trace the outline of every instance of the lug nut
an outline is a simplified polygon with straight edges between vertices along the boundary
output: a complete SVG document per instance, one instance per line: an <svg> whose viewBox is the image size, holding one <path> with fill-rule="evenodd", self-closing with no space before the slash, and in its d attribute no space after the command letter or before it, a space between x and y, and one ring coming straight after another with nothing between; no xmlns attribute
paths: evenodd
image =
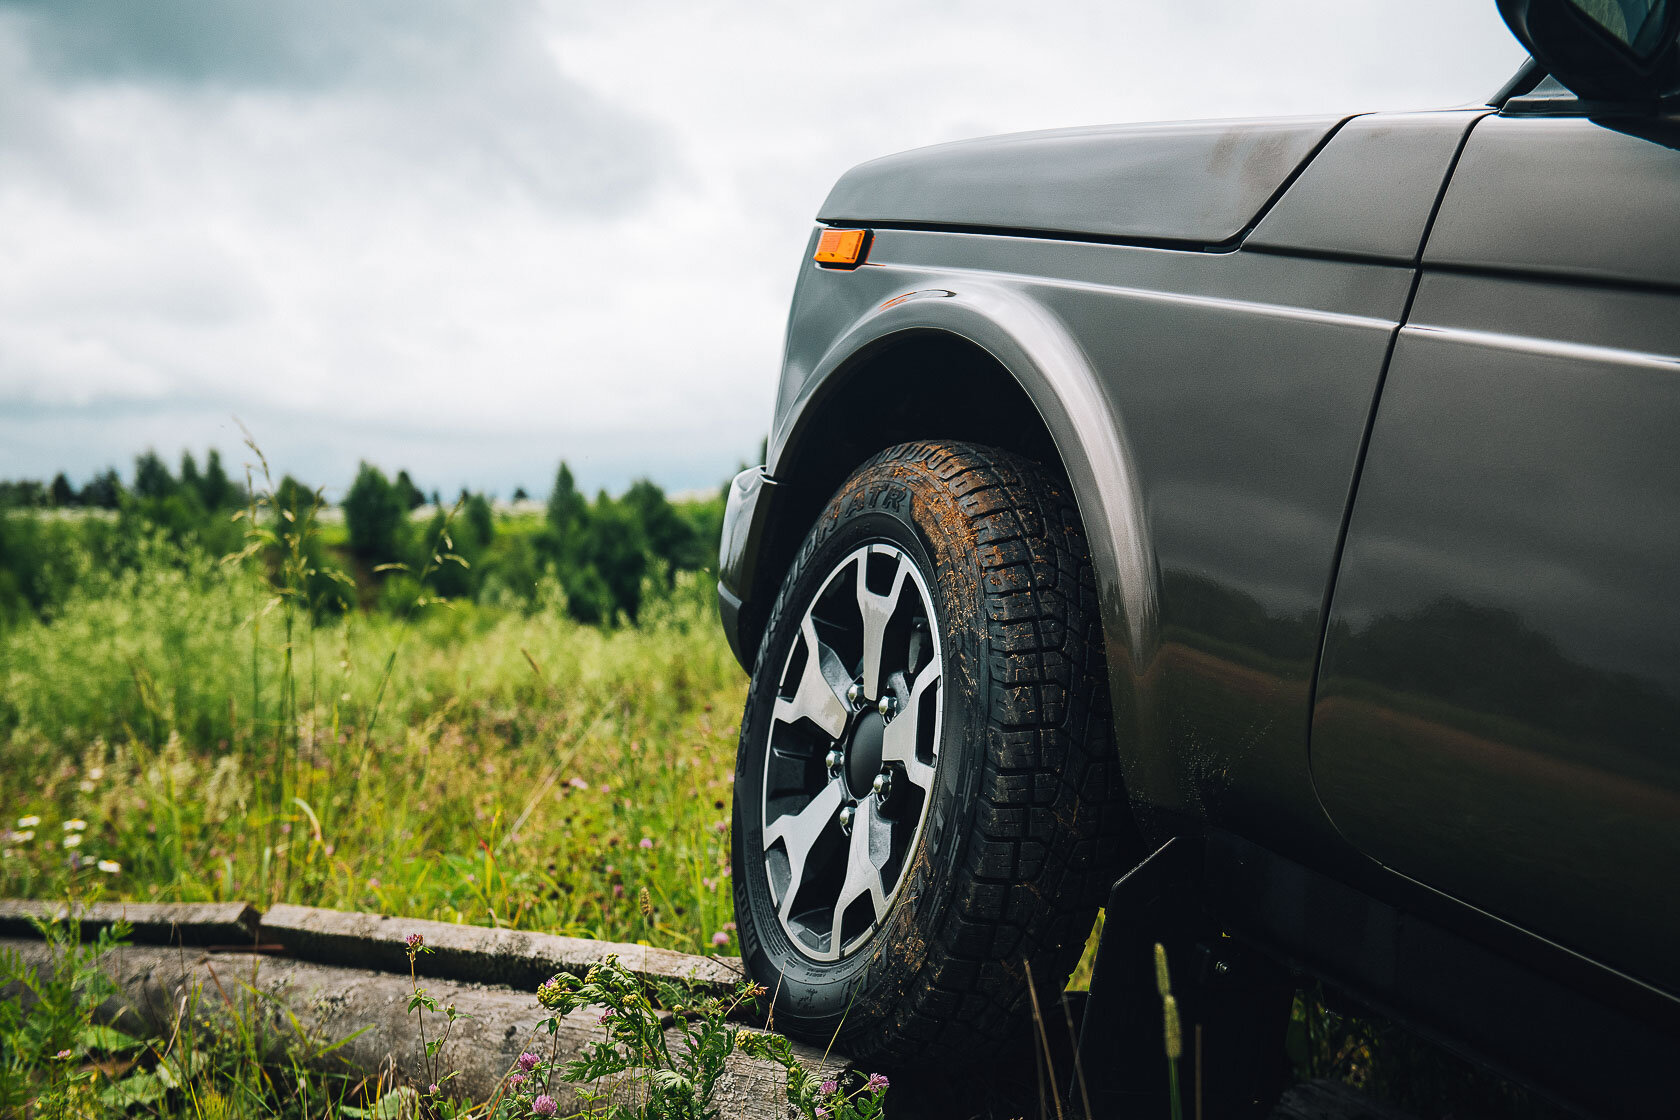
<svg viewBox="0 0 1680 1120"><path fill-rule="evenodd" d="M855 806L847 804L841 808L838 815L839 824L843 831L849 834L852 830L856 812Z"/></svg>
<svg viewBox="0 0 1680 1120"><path fill-rule="evenodd" d="M872 784L872 790L879 800L885 801L891 796L892 788L892 776L889 770L884 769L874 777Z"/></svg>
<svg viewBox="0 0 1680 1120"><path fill-rule="evenodd" d="M828 769L832 772L837 772L841 767L844 761L844 755L839 749L831 749L827 754L825 758L825 762Z"/></svg>
<svg viewBox="0 0 1680 1120"><path fill-rule="evenodd" d="M849 704L856 708L863 699L863 691L860 683L853 683L848 688L846 692L846 698Z"/></svg>
<svg viewBox="0 0 1680 1120"><path fill-rule="evenodd" d="M891 718L896 712L898 708L898 702L897 697L889 693L880 698L876 708L883 718Z"/></svg>

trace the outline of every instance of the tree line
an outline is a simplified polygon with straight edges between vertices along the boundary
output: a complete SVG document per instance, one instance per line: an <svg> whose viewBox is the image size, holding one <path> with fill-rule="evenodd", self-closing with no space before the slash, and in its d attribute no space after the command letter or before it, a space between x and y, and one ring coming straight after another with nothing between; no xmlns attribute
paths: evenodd
<svg viewBox="0 0 1680 1120"><path fill-rule="evenodd" d="M702 501L671 502L657 484L642 478L616 498L602 489L592 500L578 489L568 464L561 462L542 517L499 515L487 494L465 490L446 508L434 489L428 497L405 469L392 476L364 461L341 502L342 526L321 516L329 506L321 491L287 474L254 504L245 484L230 478L213 448L201 468L189 452L175 471L151 450L137 457L128 485L114 469L99 473L77 490L62 473L49 482L0 480L0 620L26 610L47 615L85 567L112 570L148 562L140 540L160 536L172 547L227 555L242 547L246 531L235 512L249 507L261 521L294 535L309 573L308 595L319 614L358 609L404 610L423 595L514 604L535 602L546 582L558 583L570 615L588 624L635 623L649 588L672 587L679 573L713 566L724 504L722 493ZM100 516L39 517L32 510L108 510ZM273 574L281 561L273 555L260 558Z"/></svg>

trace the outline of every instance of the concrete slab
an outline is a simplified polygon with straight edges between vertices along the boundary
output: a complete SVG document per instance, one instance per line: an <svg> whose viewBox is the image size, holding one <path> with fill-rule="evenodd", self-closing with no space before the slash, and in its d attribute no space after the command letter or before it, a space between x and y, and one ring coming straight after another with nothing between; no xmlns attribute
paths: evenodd
<svg viewBox="0 0 1680 1120"><path fill-rule="evenodd" d="M76 905L76 913L84 928L84 938L122 917L133 925L132 941L137 944L207 946L251 946L256 940L261 915L245 902L205 903L146 903L110 901ZM30 917L62 921L68 916L67 903L57 901L0 899L0 937L35 937L36 933Z"/></svg>
<svg viewBox="0 0 1680 1120"><path fill-rule="evenodd" d="M617 954L625 968L645 977L694 983L698 988L722 994L744 975L738 957L701 957L664 949L531 932L451 924L282 904L272 907L262 918L261 941L285 946L285 955L296 959L407 974L406 936L419 932L433 951L416 962L422 976L505 985L529 991L559 971L579 975L610 954Z"/></svg>
<svg viewBox="0 0 1680 1120"><path fill-rule="evenodd" d="M133 1032L170 1037L183 1010L207 1030L228 1030L232 1019L253 1027L267 1058L280 1063L289 1054L308 1055L340 1040L350 1040L311 1064L348 1069L386 1083L426 1086L428 1077L417 1019L406 1010L411 989L408 976L244 953L219 953L134 945L113 951L104 966L121 993L99 1009L99 1018ZM501 987L427 978L421 982L430 995L474 1017L460 1022L440 1056L446 1070L458 1070L455 1086L460 1095L481 1103L493 1097L522 1049L536 1049L535 1025L545 1015L531 994ZM783 1120L787 1114L784 1071L777 1065L732 1054L714 1102L721 1116L746 1120ZM557 1039L542 1035L543 1051L555 1046L562 1061L581 1055L583 1048L605 1036L597 1015L583 1009L563 1019ZM0 946L17 952L28 966L51 968L50 949L38 940L5 939ZM557 1083L552 1088L563 1115L582 1105L570 1088ZM808 1069L823 1067L821 1051L796 1047Z"/></svg>

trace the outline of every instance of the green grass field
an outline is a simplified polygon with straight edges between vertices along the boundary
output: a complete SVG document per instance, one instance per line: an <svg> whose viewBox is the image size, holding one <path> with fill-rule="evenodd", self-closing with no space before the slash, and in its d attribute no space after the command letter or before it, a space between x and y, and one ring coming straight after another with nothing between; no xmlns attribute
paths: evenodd
<svg viewBox="0 0 1680 1120"><path fill-rule="evenodd" d="M727 824L734 742L746 682L719 633L705 573L679 573L673 588L656 588L637 627L589 627L568 619L554 585L529 606L495 607L465 601L422 606L407 620L376 611L318 620L275 591L255 563L219 563L198 553L157 544L138 568L80 582L50 620L24 619L0 633L0 802L10 831L0 863L0 894L55 897L74 885L124 899L284 901L628 940L692 950L732 951ZM650 920L637 904L644 887L653 906Z"/></svg>

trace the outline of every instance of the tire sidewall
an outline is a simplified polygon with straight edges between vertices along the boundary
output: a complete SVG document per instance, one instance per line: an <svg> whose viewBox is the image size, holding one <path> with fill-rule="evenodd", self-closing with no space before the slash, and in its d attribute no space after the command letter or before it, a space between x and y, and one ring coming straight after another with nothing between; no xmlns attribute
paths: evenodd
<svg viewBox="0 0 1680 1120"><path fill-rule="evenodd" d="M915 981L949 904L979 801L990 690L979 566L973 543L960 533L967 520L956 500L928 464L893 459L891 451L859 471L831 501L807 537L773 607L756 658L737 755L732 836L735 906L739 915L742 952L748 972L774 992L774 1013L779 1024L794 1033L851 1035L885 1028ZM919 569L933 603L941 645L942 725L932 799L886 920L865 945L839 961L813 961L798 950L781 925L772 902L763 859L762 783L776 689L805 609L841 560L871 541L901 548Z"/></svg>

